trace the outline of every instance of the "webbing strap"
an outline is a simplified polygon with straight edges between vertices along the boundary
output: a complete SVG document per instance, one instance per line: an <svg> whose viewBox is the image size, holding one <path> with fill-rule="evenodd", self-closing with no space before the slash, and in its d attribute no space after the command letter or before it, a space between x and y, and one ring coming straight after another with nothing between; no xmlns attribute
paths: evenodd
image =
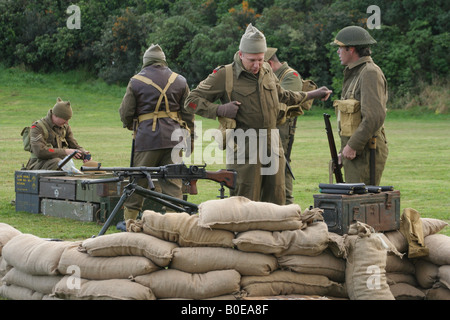
<svg viewBox="0 0 450 320"><path fill-rule="evenodd" d="M226 80L225 85L229 100L231 103L231 94L233 86L233 73L232 64L227 64L229 65L225 65L226 75Z"/></svg>
<svg viewBox="0 0 450 320"><path fill-rule="evenodd" d="M136 75L132 77L156 88L161 93L154 111L153 114L153 122L152 131L156 131L156 123L158 118L159 110L163 97L165 101L166 110L167 116L175 120L176 121L178 121L178 119L174 119L173 114L171 117L171 112L170 112L168 99L166 93L171 84L173 83L178 75L177 73L173 72L169 78L167 83L164 89L163 89L155 83L150 79L146 77L140 75Z"/></svg>
<svg viewBox="0 0 450 320"><path fill-rule="evenodd" d="M295 70L289 67L289 68L286 69L280 77L279 80L281 83L282 81L286 75L290 72L295 72Z"/></svg>

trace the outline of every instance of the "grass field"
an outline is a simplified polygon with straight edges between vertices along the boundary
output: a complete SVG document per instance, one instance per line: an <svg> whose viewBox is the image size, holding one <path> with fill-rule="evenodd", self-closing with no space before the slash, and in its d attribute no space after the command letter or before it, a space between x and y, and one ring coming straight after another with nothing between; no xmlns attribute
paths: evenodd
<svg viewBox="0 0 450 320"><path fill-rule="evenodd" d="M98 233L101 227L95 223L87 223L16 211L10 202L15 199L14 182L14 172L27 162L29 155L23 150L20 133L23 127L44 116L54 104L57 97L71 101L74 115L70 123L78 142L93 154L93 159L100 162L105 166L129 166L131 135L129 131L123 128L117 111L126 88L117 86L108 86L97 80L87 80L82 72L71 72L64 74L41 75L14 69L0 68L0 189L0 222L10 224L23 232L31 233L41 237L53 237L70 240L87 238ZM389 157L381 185L392 185L401 192L401 210L408 207L418 210L422 217L436 218L450 222L450 116L446 114L422 113L397 110L389 112L385 125L390 149ZM293 149L291 165L296 179L294 183L294 197L303 210L313 204L313 195L318 193L318 183L328 181L328 162L330 157L322 114L323 110L316 108L299 119L295 143ZM198 184L199 195L189 196L189 200L196 203L217 197L219 185L202 179ZM217 127L217 122L198 117L203 130ZM214 142L204 139L202 148L196 144L193 157L198 160L198 153ZM208 170L224 169L225 164L208 164ZM446 227L442 232L450 237L450 228ZM108 232L116 232L113 227Z"/></svg>

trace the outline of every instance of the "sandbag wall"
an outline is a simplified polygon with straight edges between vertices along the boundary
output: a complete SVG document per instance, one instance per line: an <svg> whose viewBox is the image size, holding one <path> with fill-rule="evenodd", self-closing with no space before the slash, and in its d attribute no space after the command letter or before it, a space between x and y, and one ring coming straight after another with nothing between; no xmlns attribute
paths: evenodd
<svg viewBox="0 0 450 320"><path fill-rule="evenodd" d="M175 213L162 214L152 211L145 211L141 220L127 220L127 232L110 234L77 242L50 241L22 233L7 225L0 224L0 274L2 281L0 296L11 299L134 299L141 300L164 299L234 299L286 295L311 295L342 299L450 299L449 279L450 237L436 233L446 226L445 222L435 219L422 219L426 244L429 249L427 257L412 259L407 258L408 243L399 231L375 233L365 224L355 224L348 235L341 236L327 231L326 223L322 221L320 209L305 210L302 214L298 205L278 206L267 203L253 202L241 197L233 197L227 199L206 201L199 206L199 214Z"/></svg>

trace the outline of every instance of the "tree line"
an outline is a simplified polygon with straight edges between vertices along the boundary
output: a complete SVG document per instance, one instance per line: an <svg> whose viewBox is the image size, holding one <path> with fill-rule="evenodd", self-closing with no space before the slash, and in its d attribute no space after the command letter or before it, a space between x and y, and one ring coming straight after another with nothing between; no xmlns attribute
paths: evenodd
<svg viewBox="0 0 450 320"><path fill-rule="evenodd" d="M251 23L265 34L269 46L279 48L278 55L281 61L286 61L304 77L314 80L317 84L330 86L334 91L335 97L339 97L343 70L336 53L336 48L329 45L338 31L349 24L368 28L368 19L374 18L367 8L372 5L378 6L380 27L368 30L378 43L372 49L373 60L383 69L389 84L390 94L400 96L418 89L418 81L431 83L434 78L447 79L449 66L449 29L450 13L448 1L405 0L401 1L383 0L379 1L341 0L333 1L319 0L139 0L69 1L0 0L0 62L8 67L21 66L36 72L46 72L84 69L111 84L126 84L131 76L141 69L143 52L153 42L162 46L171 69L185 76L193 88L218 65L231 63L247 24ZM67 22L78 18L79 26L74 28ZM78 10L78 16L67 8L74 5Z"/></svg>

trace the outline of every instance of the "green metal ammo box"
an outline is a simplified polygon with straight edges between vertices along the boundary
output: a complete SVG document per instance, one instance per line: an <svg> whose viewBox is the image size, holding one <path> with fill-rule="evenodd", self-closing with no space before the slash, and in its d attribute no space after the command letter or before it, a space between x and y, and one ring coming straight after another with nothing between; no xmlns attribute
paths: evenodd
<svg viewBox="0 0 450 320"><path fill-rule="evenodd" d="M16 192L15 205L16 211L23 211L31 213L40 213L40 202L41 198L39 197L40 183L40 178L44 176L64 176L67 174L63 171L47 170L15 170L15 194Z"/></svg>
<svg viewBox="0 0 450 320"><path fill-rule="evenodd" d="M325 193L313 195L314 201L314 207L324 209L323 216L328 227L328 231L342 235L348 232L349 225L357 221L365 223L373 227L377 232L386 231L398 230L400 225L400 191L388 191L384 192L348 195L336 194L325 194Z"/></svg>

